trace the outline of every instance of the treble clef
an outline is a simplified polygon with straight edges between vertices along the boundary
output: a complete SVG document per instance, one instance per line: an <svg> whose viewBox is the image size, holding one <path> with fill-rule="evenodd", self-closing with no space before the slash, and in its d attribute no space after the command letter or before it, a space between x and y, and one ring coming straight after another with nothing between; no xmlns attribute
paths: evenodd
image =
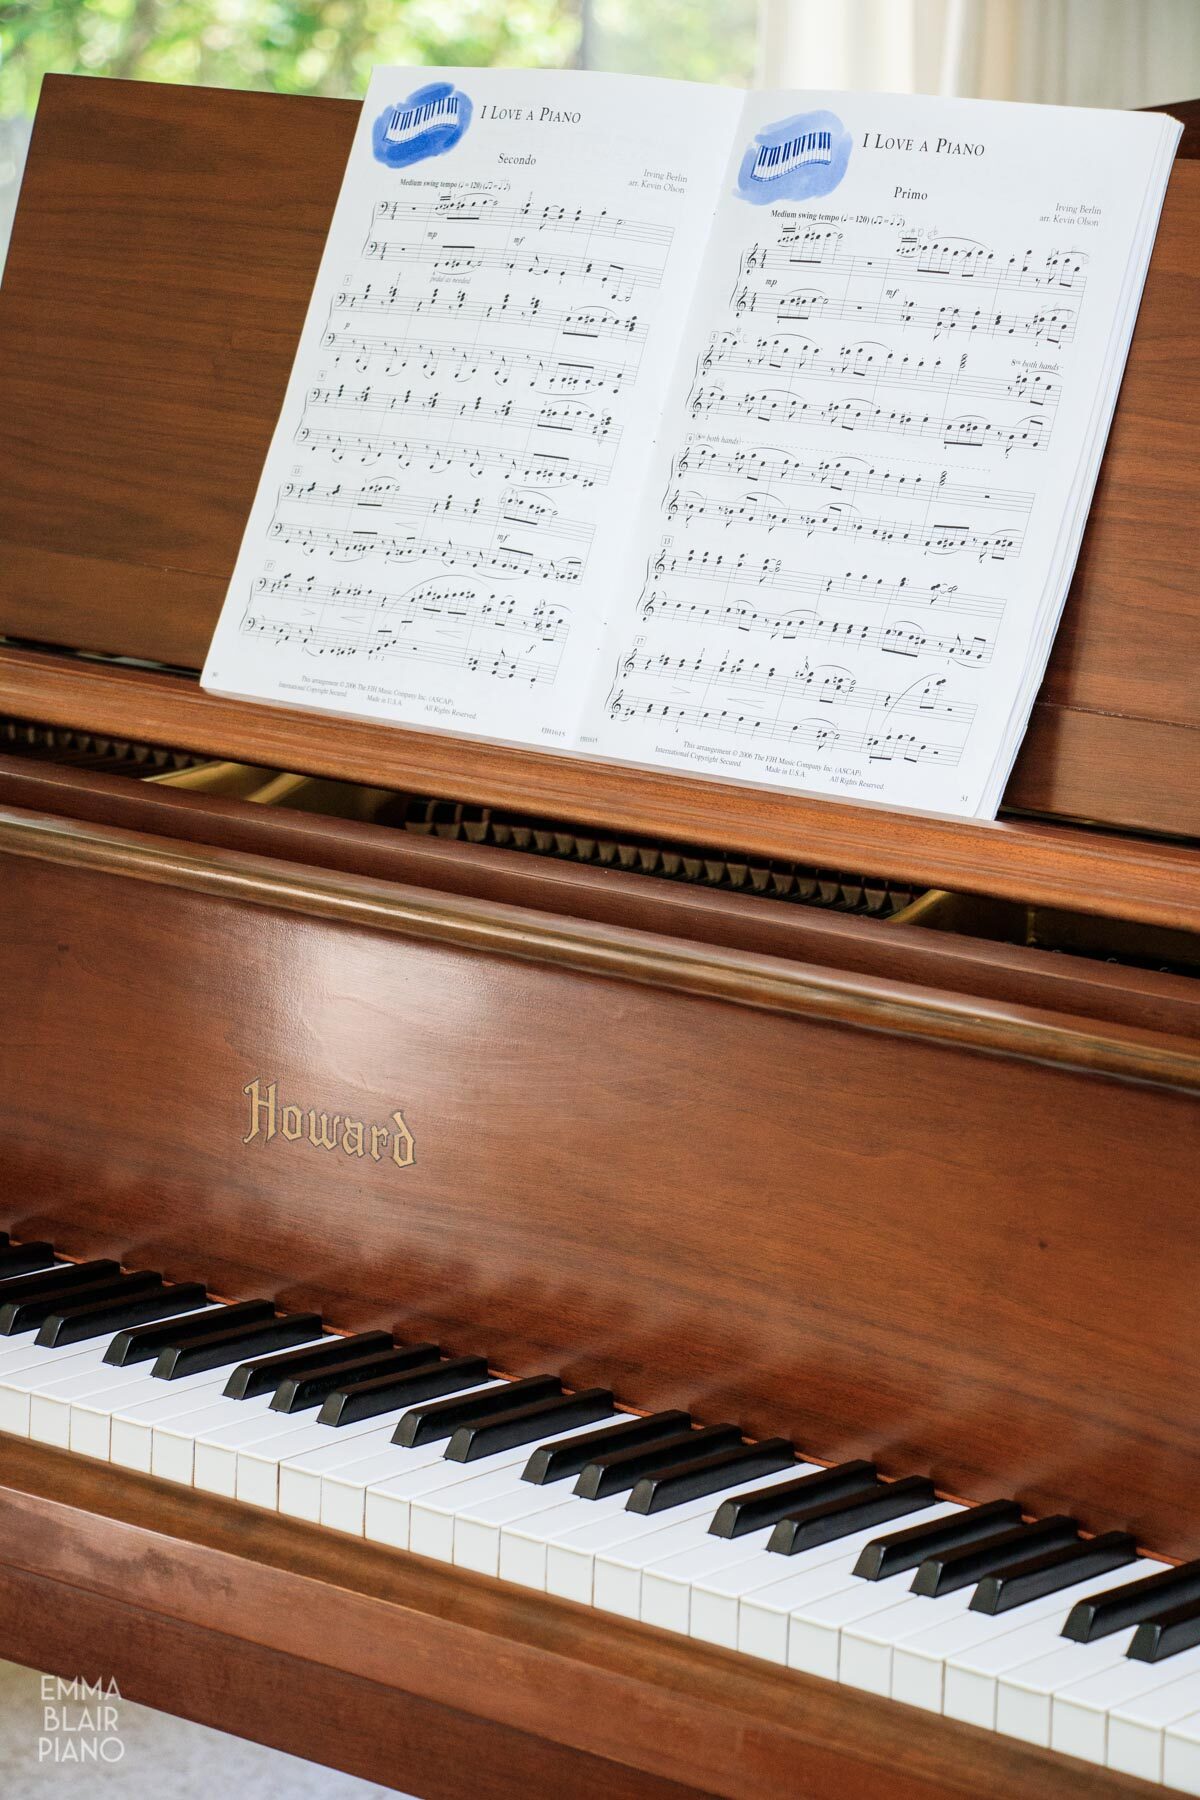
<svg viewBox="0 0 1200 1800"><path fill-rule="evenodd" d="M656 578L661 579L664 575L666 566L665 561L665 548L659 550L659 553L653 565L653 572Z"/></svg>
<svg viewBox="0 0 1200 1800"><path fill-rule="evenodd" d="M613 698L609 707L609 717L616 718L622 716L623 708L622 704L623 700L623 689L620 689Z"/></svg>

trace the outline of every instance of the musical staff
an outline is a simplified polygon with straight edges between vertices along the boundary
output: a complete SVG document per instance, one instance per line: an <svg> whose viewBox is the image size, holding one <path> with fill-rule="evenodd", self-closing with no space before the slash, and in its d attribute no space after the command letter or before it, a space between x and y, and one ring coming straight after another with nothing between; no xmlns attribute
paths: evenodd
<svg viewBox="0 0 1200 1800"><path fill-rule="evenodd" d="M999 258L987 245L965 238L936 237L909 231L900 233L894 252L884 257L843 251L844 233L836 228L806 227L790 220L783 223L776 245L755 242L742 254L738 269L741 276L757 271L790 270L802 265L853 279L870 278L883 282L898 279L927 279L943 283L966 282L983 288L1039 292L1058 288L1080 296L1086 285L1087 253L1077 250L1036 252L1031 249Z"/></svg>
<svg viewBox="0 0 1200 1800"><path fill-rule="evenodd" d="M290 571L282 576L262 576L254 583L251 609L261 611L265 601L299 603L303 608L334 606L344 614L361 609L395 627L408 627L421 620L435 621L456 629L488 628L522 635L547 643L561 642L569 627L569 613L562 607L541 597L530 603L509 592L489 590L482 596L475 586L447 585L445 581L419 583L399 594L364 584L321 581L316 575L299 576Z"/></svg>
<svg viewBox="0 0 1200 1800"><path fill-rule="evenodd" d="M390 562L432 561L491 574L563 582L578 582L584 566L580 558L545 558L518 547L500 543L486 547L413 534L403 537L366 530L345 530L297 523L276 519L269 529L269 541L291 545L308 554L324 552L338 561L357 561L372 555Z"/></svg>
<svg viewBox="0 0 1200 1800"><path fill-rule="evenodd" d="M866 341L825 351L814 340L796 333L747 339L734 332L716 333L701 357L699 372L705 374L715 367L775 370L785 374L789 382L801 376L807 381L861 382L872 387L915 387L954 396L1011 401L1023 407L1036 407L1052 417L1062 386L1054 376L1024 369L1010 376L979 376L969 365L969 353L961 353L957 362L946 363L939 357L913 356L879 342Z"/></svg>
<svg viewBox="0 0 1200 1800"><path fill-rule="evenodd" d="M515 377L532 389L560 393L608 391L615 393L628 386L637 373L633 365L591 360L585 362L506 346L473 345L465 348L443 343L405 341L401 346L385 334L360 334L329 329L322 336L322 345L333 351L335 362L348 355L360 370L381 361L389 374L413 371L431 380L443 378L469 383L485 373L500 386L507 386Z"/></svg>
<svg viewBox="0 0 1200 1800"><path fill-rule="evenodd" d="M382 431L366 432L332 428L311 427L302 421L295 434L297 446L328 454L335 463L352 457L365 464L385 458L403 468L439 473L461 468L477 479L492 472L506 479L520 479L551 487L568 485L584 489L606 484L611 472L609 464L581 462L563 452L532 450L522 453L473 444L460 444L390 436Z"/></svg>
<svg viewBox="0 0 1200 1800"><path fill-rule="evenodd" d="M925 465L886 466L855 457L806 459L768 448L747 449L727 458L704 444L682 451L675 464L676 475L730 472L727 465L736 462L736 472L749 478L773 483L823 487L841 494L876 494L914 503L939 501L1028 516L1035 498L1031 491L1007 489L953 479L953 470ZM775 521L758 508L747 515L771 526ZM760 501L762 496L749 496L746 503ZM672 510L672 497L665 504L669 515Z"/></svg>
<svg viewBox="0 0 1200 1800"><path fill-rule="evenodd" d="M874 323L927 330L936 338L948 334L980 335L987 338L1006 337L1035 340L1057 345L1073 341L1077 314L1069 308L1049 306L1031 312L964 306L955 303L927 304L889 289L875 299L858 301L813 287L784 294L753 289L743 284L734 295L735 313L767 316L780 323L808 322L815 319Z"/></svg>
<svg viewBox="0 0 1200 1800"><path fill-rule="evenodd" d="M765 611L741 602L725 602L716 606L670 598L664 591L652 589L644 593L638 611L642 620L661 619L694 627L717 627L785 642L811 640L867 649L911 659L923 656L967 666L985 666L992 658L995 635L988 633L941 635L928 631L912 619L900 618L881 625L820 614L814 608L781 613Z"/></svg>
<svg viewBox="0 0 1200 1800"><path fill-rule="evenodd" d="M548 402L536 409L518 406L513 400L494 402L479 396L465 398L437 391L423 392L408 388L396 394L369 386L354 390L342 384L332 388L311 388L306 399L309 408L344 408L356 413L431 416L458 423L463 420L507 426L523 430L547 430L581 435L601 440L619 441L620 432L612 412L599 412L582 404L563 401Z"/></svg>
<svg viewBox="0 0 1200 1800"><path fill-rule="evenodd" d="M459 499L453 492L437 496L412 495L392 481L370 483L362 488L348 488L338 484L286 482L279 491L280 504L291 502L301 507L325 506L352 511L378 512L390 516L428 520L443 518L496 527L519 525L552 536L590 544L595 530L591 523L562 517L557 506L540 491L506 487L495 504L486 503L481 495Z"/></svg>
<svg viewBox="0 0 1200 1800"><path fill-rule="evenodd" d="M638 288L657 288L661 281L661 269L580 256L575 257L506 248L490 248L472 244L414 244L401 240L370 240L363 250L366 261L403 262L406 266L427 267L440 274L459 277L481 270L523 274L560 283L569 278L597 285L605 294L614 299L629 299Z"/></svg>
<svg viewBox="0 0 1200 1800"><path fill-rule="evenodd" d="M833 597L867 605L947 612L977 618L1001 620L1005 607L1002 599L963 592L956 583L923 584L871 574L826 575L808 570L789 569L777 556L758 558L742 549L732 554L693 547L682 553L660 550L651 566L648 583L639 607L640 616L651 617L650 602L656 598L652 584L667 578L718 583L728 590L741 585L822 599Z"/></svg>
<svg viewBox="0 0 1200 1800"><path fill-rule="evenodd" d="M525 299L506 293L492 301L474 299L468 289L447 290L436 288L428 293L407 294L398 283L382 289L366 282L361 288L343 288L332 296L330 312L380 313L394 319L428 318L453 324L463 321L473 324L518 324L528 329L551 331L564 337L588 340L615 340L644 345L648 326L638 314L622 316L608 308L592 306L561 307L545 304L539 294Z"/></svg>
<svg viewBox="0 0 1200 1800"><path fill-rule="evenodd" d="M510 204L493 195L482 193L461 194L450 188L431 203L406 200L381 201L374 207L373 219L395 222L406 220L418 224L490 225L509 231L516 229L569 233L575 236L616 238L668 248L674 235L671 227L625 217L602 208L594 212L558 203L538 202L531 194L521 206Z"/></svg>
<svg viewBox="0 0 1200 1800"><path fill-rule="evenodd" d="M1026 417L1009 426L972 415L918 414L852 397L823 403L803 400L785 390L744 393L715 386L696 390L690 403L693 417L752 417L766 424L818 425L849 434L866 431L935 440L947 448L999 448L1007 457L1014 449L1045 450L1049 442L1049 427L1043 419Z"/></svg>
<svg viewBox="0 0 1200 1800"><path fill-rule="evenodd" d="M923 677L901 690L881 690L862 685L852 670L844 665L810 665L806 660L800 669L790 673L783 667L725 655L715 662L702 655L690 656L630 652L621 662L620 673L625 681L642 672L686 687L698 681L706 691L712 687L761 695L781 703L795 698L880 713L887 718L931 715L969 725L975 715L975 705L949 698L945 676Z"/></svg>
<svg viewBox="0 0 1200 1800"><path fill-rule="evenodd" d="M726 526L737 524L758 526L768 531L784 529L812 534L864 538L873 543L912 548L935 554L967 552L982 559L1002 560L1020 554L1024 534L1019 530L984 532L973 529L970 524L948 519L918 524L908 520L862 513L854 506L831 503L818 511L786 508L763 493L728 502L700 494L674 491L667 497L666 518L714 519Z"/></svg>
<svg viewBox="0 0 1200 1800"><path fill-rule="evenodd" d="M810 717L794 721L764 717L723 707L665 702L621 688L614 694L608 708L610 719L660 721L665 725L687 725L699 731L749 738L784 745L798 752L862 755L870 762L900 760L911 763L939 763L955 768L961 759L963 746L933 743L911 732L847 731L826 720Z"/></svg>

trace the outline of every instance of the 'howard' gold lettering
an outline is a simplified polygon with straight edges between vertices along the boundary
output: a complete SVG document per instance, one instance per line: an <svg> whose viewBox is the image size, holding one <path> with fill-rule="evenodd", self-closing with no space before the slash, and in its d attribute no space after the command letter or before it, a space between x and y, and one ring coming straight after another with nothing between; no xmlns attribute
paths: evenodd
<svg viewBox="0 0 1200 1800"><path fill-rule="evenodd" d="M388 1161L401 1170L416 1164L415 1139L400 1110L393 1111L388 1125L369 1124L348 1115L332 1114L292 1102L281 1103L276 1082L264 1083L256 1077L241 1090L249 1102L248 1129L241 1141L246 1145L258 1140L265 1146L278 1136L288 1143L306 1142L313 1148L325 1151L341 1150L347 1157L369 1158L376 1163Z"/></svg>

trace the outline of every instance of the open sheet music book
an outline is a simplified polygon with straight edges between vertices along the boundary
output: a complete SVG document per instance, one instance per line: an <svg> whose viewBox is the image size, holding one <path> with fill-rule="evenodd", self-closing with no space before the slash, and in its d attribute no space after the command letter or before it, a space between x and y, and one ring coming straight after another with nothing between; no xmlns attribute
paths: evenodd
<svg viewBox="0 0 1200 1800"><path fill-rule="evenodd" d="M1180 128L1170 117L903 96L758 92L586 73L381 69L372 77L287 393L202 681L215 692L708 776L947 814L994 816L1040 682L1080 543Z"/></svg>

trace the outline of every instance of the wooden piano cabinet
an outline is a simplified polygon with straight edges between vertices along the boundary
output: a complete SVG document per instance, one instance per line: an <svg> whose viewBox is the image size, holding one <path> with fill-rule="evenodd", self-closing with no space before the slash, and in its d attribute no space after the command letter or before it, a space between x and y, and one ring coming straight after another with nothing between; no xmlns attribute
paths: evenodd
<svg viewBox="0 0 1200 1800"><path fill-rule="evenodd" d="M84 1254L117 1254L242 1298L266 1289L286 1306L321 1306L335 1324L430 1336L457 1353L485 1349L502 1372L561 1371L570 1384L607 1383L632 1407L683 1406L758 1434L786 1432L818 1457L874 1456L888 1473L928 1472L946 1492L975 1499L1012 1487L1032 1511L1079 1511L1088 1529L1123 1527L1166 1554L1200 1553L1200 1445L1193 1431L1200 1362L1195 1296L1200 1048L1194 1035L1072 1016L703 944L12 810L0 821L0 887L8 984L0 1032L0 1224Z"/></svg>
<svg viewBox="0 0 1200 1800"><path fill-rule="evenodd" d="M1040 949L508 853L0 755L0 1228L208 1283L214 1295L319 1307L337 1328L387 1327L490 1357L496 1372L609 1384L625 1407L682 1406L755 1435L785 1433L817 1460L864 1456L969 1501L1012 1492L1031 1513L1074 1512L1086 1529L1127 1528L1159 1555L1199 1555L1200 984L1182 974ZM1073 909L1122 933L1200 931L1200 711L1194 523L1200 488L1200 165L1175 168L1076 580L999 823L917 817L215 699L197 683L283 390L356 116L341 102L50 76L45 83L0 299L0 716L152 746L540 816L552 825L936 889L1017 909ZM766 1800L1051 1800L1150 1793L1141 1783L770 1665L13 1438L0 1438L0 1653L67 1675L112 1673L131 1696L430 1797Z"/></svg>
<svg viewBox="0 0 1200 1800"><path fill-rule="evenodd" d="M369 1545L19 1441L0 1439L0 1650L66 1675L115 1676L122 1692L390 1785L405 1786L432 1800L673 1800L710 1795L732 1800L1050 1800L1147 1800L1160 1789L1004 1738L557 1600Z"/></svg>

